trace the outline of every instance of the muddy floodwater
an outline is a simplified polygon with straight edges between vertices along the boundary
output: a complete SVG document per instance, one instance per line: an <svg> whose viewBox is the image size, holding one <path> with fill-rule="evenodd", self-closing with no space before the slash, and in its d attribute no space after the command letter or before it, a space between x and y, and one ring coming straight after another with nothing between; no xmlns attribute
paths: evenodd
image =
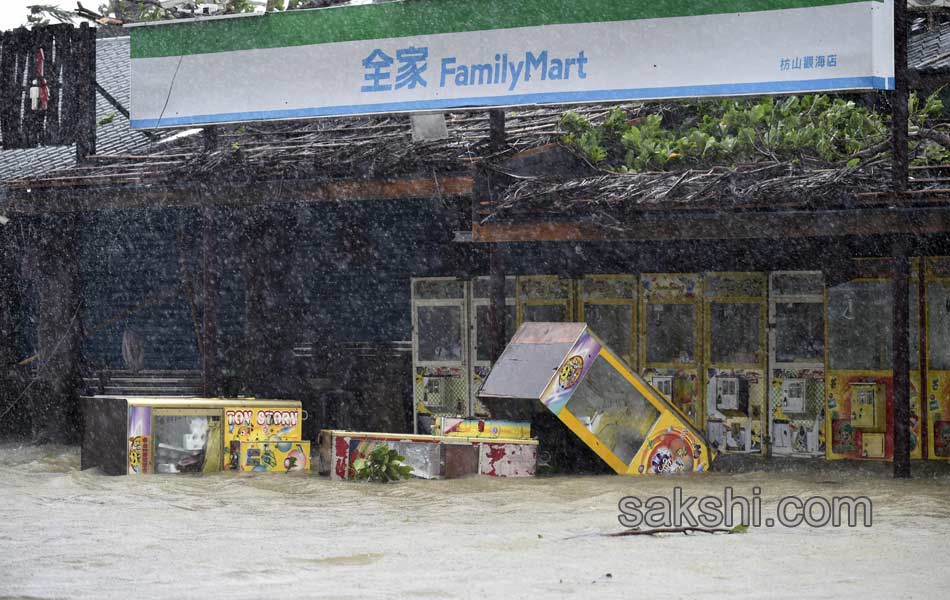
<svg viewBox="0 0 950 600"><path fill-rule="evenodd" d="M483 477L448 481L412 481L389 485L332 482L316 475L225 474L186 476L109 477L80 469L78 448L1 443L0 454L0 598L355 598L679 598L842 597L889 598L937 598L950 588L950 479L899 481L865 475L712 474L685 478L633 479L609 476L506 480ZM747 494L760 485L766 516L781 496L869 495L874 504L872 528L754 528L743 534L612 538L599 535L620 530L617 505L622 496L670 495L676 484L692 495L722 495L726 485Z"/></svg>

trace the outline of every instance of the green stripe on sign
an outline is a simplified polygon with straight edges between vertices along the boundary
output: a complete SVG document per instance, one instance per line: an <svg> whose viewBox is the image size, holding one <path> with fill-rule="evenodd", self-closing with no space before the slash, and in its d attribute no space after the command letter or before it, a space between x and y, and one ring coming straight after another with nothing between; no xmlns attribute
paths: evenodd
<svg viewBox="0 0 950 600"><path fill-rule="evenodd" d="M139 27L132 29L131 54L133 59L300 46L340 42L549 25L589 23L818 7L859 3L870 0L406 0L402 2L271 13L267 15Z"/></svg>

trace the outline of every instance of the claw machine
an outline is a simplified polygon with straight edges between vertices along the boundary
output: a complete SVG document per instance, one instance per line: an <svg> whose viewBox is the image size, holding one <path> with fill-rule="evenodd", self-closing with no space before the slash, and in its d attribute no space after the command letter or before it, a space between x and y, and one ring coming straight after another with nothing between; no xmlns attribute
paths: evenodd
<svg viewBox="0 0 950 600"><path fill-rule="evenodd" d="M477 398L477 393L491 369L491 339L490 324L491 288L490 277L477 277L472 282L472 289L469 318L470 344L470 372L472 407L471 414L480 417L487 416L487 411ZM506 277L505 286L506 313L505 318L506 343L514 335L517 313L515 287L515 277Z"/></svg>
<svg viewBox="0 0 950 600"><path fill-rule="evenodd" d="M701 330L702 315L701 276L697 274L643 274L640 279L639 310L639 364L642 376L669 401L679 408L688 418L692 425L701 429L703 425L703 400L701 392L702 339Z"/></svg>
<svg viewBox="0 0 950 600"><path fill-rule="evenodd" d="M692 426L686 417L642 378L614 352L584 323L556 323L526 322L519 329L485 382L480 394L486 405L500 412L529 413L538 404L556 417L558 421L618 474L633 475L658 475L707 471L714 455L699 430Z"/></svg>
<svg viewBox="0 0 950 600"><path fill-rule="evenodd" d="M704 277L704 354L706 358L705 379L706 413L707 417L706 428L708 439L716 450L751 453L762 451L766 424L766 341L767 281L764 273L707 273Z"/></svg>
<svg viewBox="0 0 950 600"><path fill-rule="evenodd" d="M638 360L636 335L637 305L637 278L632 275L608 274L606 275L587 275L577 281L578 295L578 321L587 323L593 331L598 332L609 346L619 353L625 362L635 368Z"/></svg>
<svg viewBox="0 0 950 600"><path fill-rule="evenodd" d="M824 341L824 280L822 272L801 272L784 271L769 273L769 379L768 383L769 419L768 429L774 454L816 457L825 455L824 416L825 356Z"/></svg>
<svg viewBox="0 0 950 600"><path fill-rule="evenodd" d="M554 275L539 275L535 276L520 276L516 278L517 294L517 326L525 322L569 322L574 320L575 288L573 279Z"/></svg>
<svg viewBox="0 0 950 600"><path fill-rule="evenodd" d="M940 460L950 459L950 257L934 257L926 259L926 299L927 353L928 359L926 372L927 380L925 395L927 406L928 456L933 459Z"/></svg>
<svg viewBox="0 0 950 600"><path fill-rule="evenodd" d="M303 414L300 401L279 400L214 398L90 396L81 398L83 419L82 428L81 469L97 467L109 475L163 473L206 473L230 469L281 472L310 470L310 442L301 438Z"/></svg>
<svg viewBox="0 0 950 600"><path fill-rule="evenodd" d="M857 277L826 289L826 348L827 360L826 383L826 431L831 435L826 454L829 459L843 458L889 460L893 457L893 384L892 357L893 293L891 260L886 259L857 259L856 263ZM910 370L911 458L921 458L919 327L919 279L915 274L917 259L912 261L909 304L910 314Z"/></svg>
<svg viewBox="0 0 950 600"><path fill-rule="evenodd" d="M465 416L471 413L470 399L469 350L467 318L468 282L462 279L442 277L438 278L412 278L411 287L414 412L413 417L415 431L419 431L420 423L424 421L423 430L427 430L433 416Z"/></svg>

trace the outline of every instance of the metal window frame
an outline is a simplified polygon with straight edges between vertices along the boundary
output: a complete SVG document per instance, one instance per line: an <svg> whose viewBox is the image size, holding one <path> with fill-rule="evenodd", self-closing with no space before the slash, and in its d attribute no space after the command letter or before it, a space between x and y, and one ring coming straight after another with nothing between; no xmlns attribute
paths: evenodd
<svg viewBox="0 0 950 600"><path fill-rule="evenodd" d="M465 280L453 277L424 277L424 278L411 278L411 299L412 355L414 367L436 367L459 368L464 369L468 358L467 330L466 326L467 314L467 305L470 288L470 283ZM458 307L460 311L459 337L461 345L461 357L459 361L424 361L420 359L419 350L418 307ZM416 282L422 281L463 282L463 297L448 299L420 299L416 297Z"/></svg>
<svg viewBox="0 0 950 600"><path fill-rule="evenodd" d="M825 370L825 352L815 361L780 362L776 360L777 340L776 305L781 303L800 304L822 304L822 332L826 326L827 316L827 308L825 304L825 294L774 294L774 276L779 275L806 274L824 276L821 271L774 271L769 273L768 304L768 362L770 371L780 369L808 369Z"/></svg>
<svg viewBox="0 0 950 600"><path fill-rule="evenodd" d="M630 338L627 342L627 347L614 349L634 370L638 370L639 324L639 313L640 279L637 275L623 274L589 274L577 279L575 287L577 321L586 322L586 305L615 306L629 306L631 323ZM629 282L632 293L632 298L595 298L585 299L584 294L584 281L599 281L624 280Z"/></svg>

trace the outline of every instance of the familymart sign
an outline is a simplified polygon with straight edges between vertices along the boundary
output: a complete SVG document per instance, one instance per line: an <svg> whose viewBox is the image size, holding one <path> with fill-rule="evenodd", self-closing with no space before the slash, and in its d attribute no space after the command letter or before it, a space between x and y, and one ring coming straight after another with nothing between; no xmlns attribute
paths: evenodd
<svg viewBox="0 0 950 600"><path fill-rule="evenodd" d="M894 88L893 1L774 0L407 0L398 2L136 26L132 30L132 127L141 129L260 120L521 105Z"/></svg>

